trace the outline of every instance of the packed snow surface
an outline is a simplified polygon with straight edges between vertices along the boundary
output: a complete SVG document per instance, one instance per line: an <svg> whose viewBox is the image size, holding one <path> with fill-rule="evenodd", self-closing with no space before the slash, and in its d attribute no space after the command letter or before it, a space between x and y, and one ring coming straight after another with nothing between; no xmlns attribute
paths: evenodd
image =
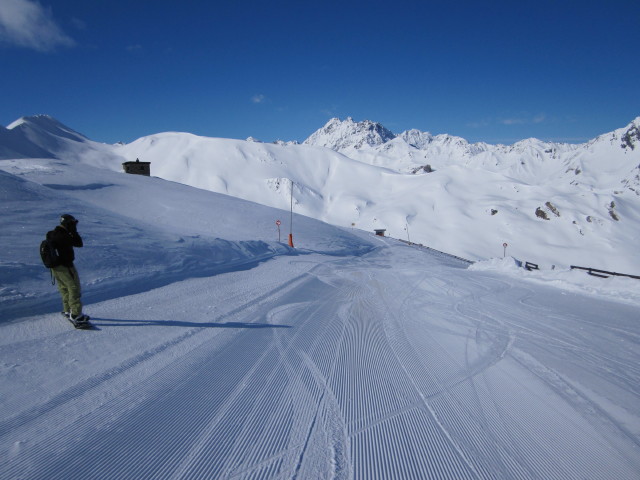
<svg viewBox="0 0 640 480"><path fill-rule="evenodd" d="M132 176L60 159L0 160L0 243L0 479L208 479L337 478L352 479L428 478L451 479L636 479L640 477L640 281L628 278L597 278L566 269L525 272L511 256L474 263L354 229L337 228L296 214L293 219L294 250L278 240L275 219L282 219L283 240L290 227L287 212L160 179ZM60 316L57 294L36 250L46 231L54 227L61 212L75 215L86 246L75 250L87 312L96 329L76 330Z"/></svg>

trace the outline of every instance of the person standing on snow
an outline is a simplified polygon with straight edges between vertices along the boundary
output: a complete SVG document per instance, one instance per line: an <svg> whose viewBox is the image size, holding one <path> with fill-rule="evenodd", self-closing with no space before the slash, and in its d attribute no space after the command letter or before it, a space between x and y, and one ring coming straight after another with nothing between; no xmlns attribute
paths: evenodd
<svg viewBox="0 0 640 480"><path fill-rule="evenodd" d="M63 314L75 323L87 322L88 318L82 313L81 290L79 275L73 263L75 258L74 247L83 247L83 241L77 231L77 227L78 221L72 215L66 214L62 214L60 220L60 225L56 227L53 231L49 232L48 237L53 243L58 252L60 259L60 265L51 269L62 298L63 308Z"/></svg>

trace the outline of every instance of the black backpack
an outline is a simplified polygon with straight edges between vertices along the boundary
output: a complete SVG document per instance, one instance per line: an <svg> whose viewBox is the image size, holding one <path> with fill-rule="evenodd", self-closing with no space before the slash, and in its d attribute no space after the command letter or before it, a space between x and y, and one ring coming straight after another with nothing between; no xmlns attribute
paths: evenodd
<svg viewBox="0 0 640 480"><path fill-rule="evenodd" d="M43 263L45 267L49 268L58 267L61 263L59 254L57 249L54 245L50 237L51 237L52 232L48 232L45 239L41 242L40 247L40 255Z"/></svg>

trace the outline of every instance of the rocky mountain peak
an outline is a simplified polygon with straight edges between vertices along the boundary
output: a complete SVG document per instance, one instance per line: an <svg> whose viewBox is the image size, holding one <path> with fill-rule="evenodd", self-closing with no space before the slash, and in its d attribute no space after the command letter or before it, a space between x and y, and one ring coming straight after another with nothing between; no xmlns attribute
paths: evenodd
<svg viewBox="0 0 640 480"><path fill-rule="evenodd" d="M399 136L408 144L418 149L423 149L431 143L433 142L434 138L430 133L421 131L416 129L412 129L403 132Z"/></svg>
<svg viewBox="0 0 640 480"><path fill-rule="evenodd" d="M330 148L336 151L341 151L347 149L353 149L358 150L366 146L375 147L383 144L397 136L379 123L366 120L359 122L355 122L350 116L344 121L337 118L330 119L325 126L315 132L302 143L309 145L320 146Z"/></svg>

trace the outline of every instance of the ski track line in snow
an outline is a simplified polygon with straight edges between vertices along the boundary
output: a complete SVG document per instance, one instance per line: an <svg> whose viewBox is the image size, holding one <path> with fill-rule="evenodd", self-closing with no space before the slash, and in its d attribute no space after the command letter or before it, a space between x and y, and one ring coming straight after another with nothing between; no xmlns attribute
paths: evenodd
<svg viewBox="0 0 640 480"><path fill-rule="evenodd" d="M346 398L337 384L336 394L346 406L346 418L351 420L352 457L354 461L354 478L392 478L397 475L403 478L414 478L420 474L419 463L414 459L414 455L407 456L399 452L392 433L381 437L378 442L371 443L367 440L371 432L380 430L384 431L399 418L405 418L415 404L415 400L399 400L414 390L403 381L398 385L388 379L398 375L393 370L399 371L399 367L388 353L387 343L379 327L370 323L378 324L375 320L379 307L373 297L375 293L370 287L364 290L359 285L357 294L352 294L352 302L347 319L347 329L344 344L350 347L342 351L338 365L347 365L351 372L362 372L354 380L347 370L340 376L346 383L355 385ZM442 465L450 465L439 472L439 477L459 477L461 468L460 464L453 460L454 468L445 461ZM410 427L419 431L423 431L424 418L417 417L417 424ZM358 277L360 285L364 277L371 279L371 275L356 271L352 273ZM374 398L352 398L362 393L378 392L377 395L367 395ZM417 457L426 456L429 449L425 444L424 449ZM376 458L388 459L378 465ZM367 410L353 409L352 405L368 409ZM441 451L453 453L444 446ZM376 378L385 379L376 385Z"/></svg>
<svg viewBox="0 0 640 480"><path fill-rule="evenodd" d="M287 348L283 348L280 336L273 334L269 348L278 360L269 362L270 376L269 384L280 384L284 381L287 385L284 391L285 393L290 390L297 391L299 396L301 391L313 395L312 391L301 382L300 363L298 362L294 365L290 356L287 352ZM251 471L278 457L285 455L289 456L289 462L296 451L300 450L299 459L295 465L295 470L299 472L304 454L309 442L310 436L314 429L310 426L306 437L297 436L301 439L305 438L304 442L290 444L276 457L270 457L261 452L253 457L259 459L266 459L258 462L251 462L251 466L239 465L235 467L229 467L225 472L225 477L232 478L240 474L246 474ZM303 317L309 317L309 321L313 321L315 311L314 302L309 304L305 303L294 305L289 305L285 308L280 307L267 316L272 319L281 314L287 313L287 321L301 327L304 322ZM243 440L240 436L237 442L238 448L242 449L252 442L251 437L253 433L250 421L246 425L247 431ZM274 403L270 398L273 394L268 387L259 393L256 400L257 405L267 402ZM297 416L299 420L295 423L302 425L308 424L308 414L301 412L303 417ZM293 343L298 335L295 331L289 343ZM309 316L309 307L313 310ZM317 418L317 411L313 418ZM292 418L292 422L296 419Z"/></svg>
<svg viewBox="0 0 640 480"><path fill-rule="evenodd" d="M615 418L599 405L591 400L588 396L581 391L579 387L559 373L549 368L542 365L531 356L523 352L519 352L513 357L526 368L537 376L560 396L561 396L593 424L619 434L621 433L640 450L640 439L622 423ZM633 460L638 462L637 456Z"/></svg>
<svg viewBox="0 0 640 480"><path fill-rule="evenodd" d="M342 329L338 328L334 335L332 327L336 322L335 310L340 310L344 292L337 289L330 282L331 289L322 301L318 300L300 311L295 315L301 319L295 322L299 327L285 346L281 337L273 337L282 356L290 352L289 363L293 363L287 368L289 377L293 379L296 375L294 365L304 366L315 384L321 392L317 407L300 452L300 456L293 475L295 477L307 478L304 473L305 469L303 462L306 453L311 447L311 440L318 430L323 431L332 452L330 463L333 478L346 478L349 471L347 461L344 457L346 442L344 423L336 400L327 384L325 375L335 369L336 357L331 354L336 347L336 338L341 339ZM332 412L331 421L318 416L328 409ZM318 330L319 325L325 327L324 332ZM306 352L313 354L314 360ZM317 275L315 270L309 273ZM322 426L317 424L323 420ZM320 369L326 370L324 374ZM322 277L318 277L322 282Z"/></svg>
<svg viewBox="0 0 640 480"><path fill-rule="evenodd" d="M513 321L521 317L517 315L514 316L514 312L510 312L512 315L499 315L503 320L504 328L512 332L519 332L514 334L512 333L514 340L511 344L515 343L515 338L522 338L521 332L527 331L527 337L531 338L531 333L535 333L533 337L540 340L545 339L547 344L550 339L558 339L557 333L565 333L562 331L552 327L549 329L558 331L543 336L538 333L536 333L531 329L527 329L523 330L521 326L523 322L521 321ZM558 461L556 452L550 451L542 458L548 458L553 460L553 463L548 462L548 466L546 472L537 471L536 475L558 475L558 464L563 464L562 461ZM566 392L570 390L566 385L560 387L549 384L547 385L559 395L568 401L579 411L584 411L584 407L580 407L579 403L572 399L575 395L566 396ZM597 471L606 476L607 468L595 464L588 470L592 472ZM513 432L521 432L520 438L525 438L526 430L521 428L520 429L516 423L511 430ZM590 458L576 453L575 457L579 458L582 457L582 463L586 465L592 463ZM567 478L580 478L580 475L573 474L570 470L566 470ZM483 318L485 321L490 318L484 314L476 315L476 318ZM512 358L516 359L516 358L522 356L517 351L513 351ZM545 450L545 446L541 444L536 447L537 450ZM498 413L506 420L506 414L500 411L498 406ZM578 438L584 437L586 432L581 433L576 436ZM482 304L479 302L472 302L471 305L478 306ZM492 425L498 425L505 422L492 422ZM545 463L538 460L537 463L541 466ZM562 346L567 347L568 342L563 342ZM500 313L498 308L498 311L494 310L492 314ZM472 318L473 316L465 313L465 316ZM568 436L566 442L572 443ZM518 443L512 440L511 444L515 445ZM603 443L602 448L608 448ZM459 305L458 303L457 310L460 311ZM515 437L515 436L512 432L510 436ZM497 406L494 398L493 403ZM525 298L532 296L528 294ZM557 342L562 342L560 338ZM571 347L575 345L573 341ZM532 369L529 365L528 370ZM526 465L524 461L521 464ZM564 463L572 463L564 461ZM550 465L554 465L554 467L550 467ZM591 436L587 436L589 439ZM629 462L631 465L633 462Z"/></svg>
<svg viewBox="0 0 640 480"><path fill-rule="evenodd" d="M172 473L171 477L180 478L186 475L197 466L198 457L202 456L205 449L210 448L210 443L216 428L218 428L220 423L230 412L234 405L247 389L250 382L256 374L256 372L264 367L265 359L272 360L273 351L270 349L264 351L262 355L255 363L239 382L235 391L231 392L227 398L219 408L216 413L215 417L211 419L199 435L197 440L190 449L189 453L180 462L177 469ZM272 462L282 456L281 451L267 458L261 464ZM264 393L260 392L254 405L259 405ZM266 383L271 383L275 369L268 375ZM233 476L233 471L228 471L225 477L229 477ZM243 473L253 469L257 466L252 466L245 469ZM245 412L245 416L250 416L251 412ZM263 453L260 458L266 457Z"/></svg>
<svg viewBox="0 0 640 480"><path fill-rule="evenodd" d="M444 460L439 466L437 476L448 477L458 475L462 478L480 477L474 466L446 427L439 419L424 392L416 381L415 376L408 370L407 365L416 363L412 361L407 362L407 358L401 359L398 355L399 340L403 345L405 355L415 356L415 350L408 343L401 340L397 335L402 331L402 327L396 318L402 318L405 312L402 307L411 296L415 289L398 303L399 297L391 299L386 295L381 285L376 282L376 288L380 294L376 297L382 300L381 308L385 313L384 318L394 323L395 327L393 331L397 334L389 337L392 341L391 350L394 355L420 401L421 406L427 414L427 418L431 427L431 433L430 438L439 440L438 457ZM453 371L455 367L455 361L451 366L441 365L444 371ZM395 304L399 303L395 315L390 305L391 300ZM448 388L437 381L440 385L436 388L441 391ZM444 352L443 359L447 358L446 352Z"/></svg>
<svg viewBox="0 0 640 480"><path fill-rule="evenodd" d="M291 465L292 475L304 478L310 478L305 473L308 469L307 464L315 462L316 455L309 455L310 462L306 462L306 453L310 450L317 449L315 438L319 436L324 437L328 436L335 439L336 435L326 431L328 428L335 432L335 427L326 427L324 418L319 415L326 410L325 400L326 390L313 373L300 358L309 347L307 344L310 338L313 342L321 332L317 330L324 326L327 318L327 308L330 316L333 308L333 296L331 291L326 291L324 295L314 295L315 299L327 297L330 299L318 300L305 304L298 304L293 307L281 308L276 312L272 312L275 316L285 314L291 315L288 322L297 325L296 331L290 337L274 336L274 344L283 362L282 370L298 397L302 391L310 395L311 405L317 405L315 409L304 414L306 420L298 422L302 426L307 426L296 435L300 442L293 446L298 452L297 461ZM333 454L329 463L329 467L335 474L335 478L341 478L345 471L344 462L340 456L341 447L335 445L335 440L330 440ZM320 288L325 290L326 286Z"/></svg>
<svg viewBox="0 0 640 480"><path fill-rule="evenodd" d="M640 370L635 362L629 362L627 351L624 359L618 357L618 352L608 350L596 351L592 347L587 348L580 332L585 325L594 327L605 332L611 332L622 338L636 338L633 332L618 327L614 328L609 325L589 321L569 315L547 317L549 321L539 325L538 330L523 327L520 315L502 315L504 325L517 332L518 338L526 338L533 343L539 352L544 352L547 356L567 357L566 361L577 364L580 368L607 378L610 382L615 381L616 387L636 397L639 392L637 380L640 376ZM554 389L568 399L570 397L576 401L576 408L580 403L576 389L565 382L554 381L548 385L562 384L562 388L554 385ZM611 418L612 422L636 443L639 442L622 425ZM551 373L551 368L544 369L556 380L563 376L557 372ZM628 347L627 342L618 345L623 352L637 343L632 342ZM598 409L604 414L604 410L595 404L586 410ZM500 305L492 305L493 313L499 313ZM537 307L530 302L525 303L529 310ZM544 334L540 334L540 327L549 331ZM571 335L567 336L567 326L571 327ZM628 351L637 357L639 352ZM522 298L531 298L530 294ZM579 362L575 362L575 357L579 358ZM567 396L566 392L574 392ZM525 365L519 357L519 361Z"/></svg>

